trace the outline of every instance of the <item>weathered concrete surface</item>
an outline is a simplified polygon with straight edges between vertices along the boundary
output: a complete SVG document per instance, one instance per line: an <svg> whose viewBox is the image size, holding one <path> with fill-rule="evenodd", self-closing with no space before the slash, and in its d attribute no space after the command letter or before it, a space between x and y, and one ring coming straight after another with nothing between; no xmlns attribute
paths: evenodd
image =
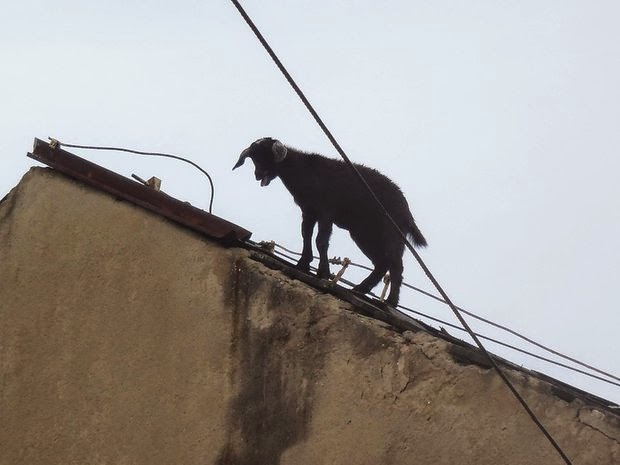
<svg viewBox="0 0 620 465"><path fill-rule="evenodd" d="M352 313L349 305L292 280L251 260L244 250L223 248L165 220L46 170L32 169L0 207L0 464L403 464L518 465L563 463L494 373L476 366L457 364L448 353L448 343L422 333L399 334L384 325ZM517 372L510 376L576 465L620 464L620 425L616 416L590 408L578 399L568 403L552 395L548 384Z"/></svg>

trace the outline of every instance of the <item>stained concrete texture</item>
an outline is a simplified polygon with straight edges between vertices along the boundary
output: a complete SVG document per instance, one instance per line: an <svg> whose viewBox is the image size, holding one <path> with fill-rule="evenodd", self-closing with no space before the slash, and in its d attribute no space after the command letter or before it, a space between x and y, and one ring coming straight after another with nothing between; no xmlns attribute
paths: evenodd
<svg viewBox="0 0 620 465"><path fill-rule="evenodd" d="M0 205L0 464L213 464L224 465L317 464L550 465L563 463L493 371L457 363L449 354L449 343L421 332L400 334L388 325L355 314L350 305L289 278L252 260L246 250L225 248L153 214L75 182L51 170L33 168ZM576 465L620 464L620 423L617 417L576 399L569 403L553 395L548 383L519 372L509 372L510 378Z"/></svg>

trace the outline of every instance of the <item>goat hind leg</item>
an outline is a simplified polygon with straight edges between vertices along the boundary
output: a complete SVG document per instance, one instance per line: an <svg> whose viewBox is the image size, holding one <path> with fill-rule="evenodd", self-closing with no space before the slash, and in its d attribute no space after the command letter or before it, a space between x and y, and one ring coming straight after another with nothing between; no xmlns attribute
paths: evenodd
<svg viewBox="0 0 620 465"><path fill-rule="evenodd" d="M373 288L378 284L388 270L388 265L375 265L375 269L370 273L371 274L351 290L364 294L368 293Z"/></svg>
<svg viewBox="0 0 620 465"><path fill-rule="evenodd" d="M403 278L403 269L402 258L399 262L390 267L390 292L386 301L386 302L396 308L399 300L400 290L402 284Z"/></svg>

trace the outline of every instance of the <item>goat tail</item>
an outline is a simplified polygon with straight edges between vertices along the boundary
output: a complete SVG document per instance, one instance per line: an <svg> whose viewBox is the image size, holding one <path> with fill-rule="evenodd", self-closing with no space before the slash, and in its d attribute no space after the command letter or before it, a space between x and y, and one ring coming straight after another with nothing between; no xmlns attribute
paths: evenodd
<svg viewBox="0 0 620 465"><path fill-rule="evenodd" d="M415 223L415 221L412 221L409 226L408 233L408 238L413 240L414 245L419 247L423 247L427 246L427 242L425 238Z"/></svg>

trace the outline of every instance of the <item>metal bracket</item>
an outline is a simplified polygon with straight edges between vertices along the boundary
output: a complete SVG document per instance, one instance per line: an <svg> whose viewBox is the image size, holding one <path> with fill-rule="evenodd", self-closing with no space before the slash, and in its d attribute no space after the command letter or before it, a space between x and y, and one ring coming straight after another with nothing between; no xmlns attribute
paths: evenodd
<svg viewBox="0 0 620 465"><path fill-rule="evenodd" d="M336 273L332 280L333 283L337 283L341 278L349 265L352 261L347 257L346 257L342 259L338 258L337 260L335 257L329 261L333 263L338 263L342 265L341 269Z"/></svg>
<svg viewBox="0 0 620 465"><path fill-rule="evenodd" d="M384 286L381 293L380 298L381 302L385 300L385 296L387 293L388 288L390 284L390 276L389 272L384 275L383 280Z"/></svg>

